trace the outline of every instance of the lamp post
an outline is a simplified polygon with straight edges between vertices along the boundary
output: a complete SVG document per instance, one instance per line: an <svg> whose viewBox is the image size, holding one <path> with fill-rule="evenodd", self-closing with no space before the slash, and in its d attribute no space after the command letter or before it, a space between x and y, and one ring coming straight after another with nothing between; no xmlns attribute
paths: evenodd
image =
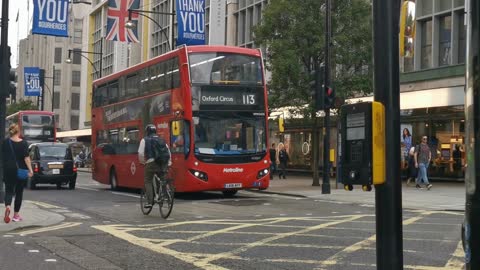
<svg viewBox="0 0 480 270"><path fill-rule="evenodd" d="M175 11L171 12L173 13L167 12L161 12L145 10L135 9L129 9L128 12L128 20L126 24L125 23L125 27L129 29L133 29L136 25L135 24L132 20L132 14L137 14L149 19L150 20L156 24L164 35L166 39L169 50L173 50L173 46L175 45L174 36L174 32L173 27L174 25ZM152 18L144 13L150 14L154 14L167 15L172 16L171 24L172 30L172 34L171 38L172 42L171 44L169 41L168 35L165 32L164 28L156 21Z"/></svg>
<svg viewBox="0 0 480 270"><path fill-rule="evenodd" d="M75 50L69 49L68 52L68 58L64 61L69 64L72 63L71 55L74 54L78 54L82 57L86 59L93 67L95 70L95 74L97 74L97 78L103 77L102 76L102 71L103 53L102 48L103 46L101 44L101 51L99 52L93 52L87 51ZM87 57L82 54L89 54L100 55L100 71L98 70L97 69L93 62Z"/></svg>

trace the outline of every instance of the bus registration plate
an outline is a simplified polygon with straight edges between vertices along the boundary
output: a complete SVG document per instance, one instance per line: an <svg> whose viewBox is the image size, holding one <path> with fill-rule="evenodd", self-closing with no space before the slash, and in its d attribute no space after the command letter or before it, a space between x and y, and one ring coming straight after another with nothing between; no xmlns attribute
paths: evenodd
<svg viewBox="0 0 480 270"><path fill-rule="evenodd" d="M223 186L226 188L240 188L242 187L242 183L228 183Z"/></svg>

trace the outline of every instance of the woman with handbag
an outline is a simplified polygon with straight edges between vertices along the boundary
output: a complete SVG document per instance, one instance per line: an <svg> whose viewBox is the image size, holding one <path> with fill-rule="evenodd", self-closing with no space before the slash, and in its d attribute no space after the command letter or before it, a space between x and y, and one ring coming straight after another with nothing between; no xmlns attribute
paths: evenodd
<svg viewBox="0 0 480 270"><path fill-rule="evenodd" d="M22 220L19 214L23 198L23 192L26 181L28 178L33 176L33 172L29 155L28 154L28 143L20 138L19 129L18 124L12 124L9 128L9 132L10 138L4 139L2 147L3 162L4 168L4 173L3 177L5 185L6 194L5 195L5 209L4 222L9 223L11 219L10 216L11 209L10 208L14 195L15 197L13 221L17 222Z"/></svg>

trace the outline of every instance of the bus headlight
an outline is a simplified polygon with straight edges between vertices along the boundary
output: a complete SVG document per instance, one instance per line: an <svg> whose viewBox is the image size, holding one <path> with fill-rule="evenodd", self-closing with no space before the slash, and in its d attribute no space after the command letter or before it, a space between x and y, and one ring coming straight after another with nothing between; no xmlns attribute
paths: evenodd
<svg viewBox="0 0 480 270"><path fill-rule="evenodd" d="M208 177L207 174L201 171L190 169L189 168L190 173L196 177L197 178L201 180L206 182L208 181Z"/></svg>
<svg viewBox="0 0 480 270"><path fill-rule="evenodd" d="M259 179L265 176L269 173L269 169L267 168L260 170L257 174L257 179Z"/></svg>

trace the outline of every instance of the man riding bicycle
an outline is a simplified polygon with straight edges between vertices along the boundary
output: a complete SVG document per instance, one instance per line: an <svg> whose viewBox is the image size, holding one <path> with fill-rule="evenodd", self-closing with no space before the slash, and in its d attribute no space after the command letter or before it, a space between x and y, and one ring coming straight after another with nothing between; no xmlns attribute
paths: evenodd
<svg viewBox="0 0 480 270"><path fill-rule="evenodd" d="M163 138L160 138L157 134L155 125L150 124L145 127L145 137L141 140L138 151L138 157L140 163L145 165L144 182L147 198L147 203L143 206L146 208L151 208L153 204L154 200L153 177L155 173L163 180L167 174L168 168L172 164L171 159L171 154L168 145ZM160 158L156 158L155 155L159 155L157 149L165 147L168 152L168 161Z"/></svg>

